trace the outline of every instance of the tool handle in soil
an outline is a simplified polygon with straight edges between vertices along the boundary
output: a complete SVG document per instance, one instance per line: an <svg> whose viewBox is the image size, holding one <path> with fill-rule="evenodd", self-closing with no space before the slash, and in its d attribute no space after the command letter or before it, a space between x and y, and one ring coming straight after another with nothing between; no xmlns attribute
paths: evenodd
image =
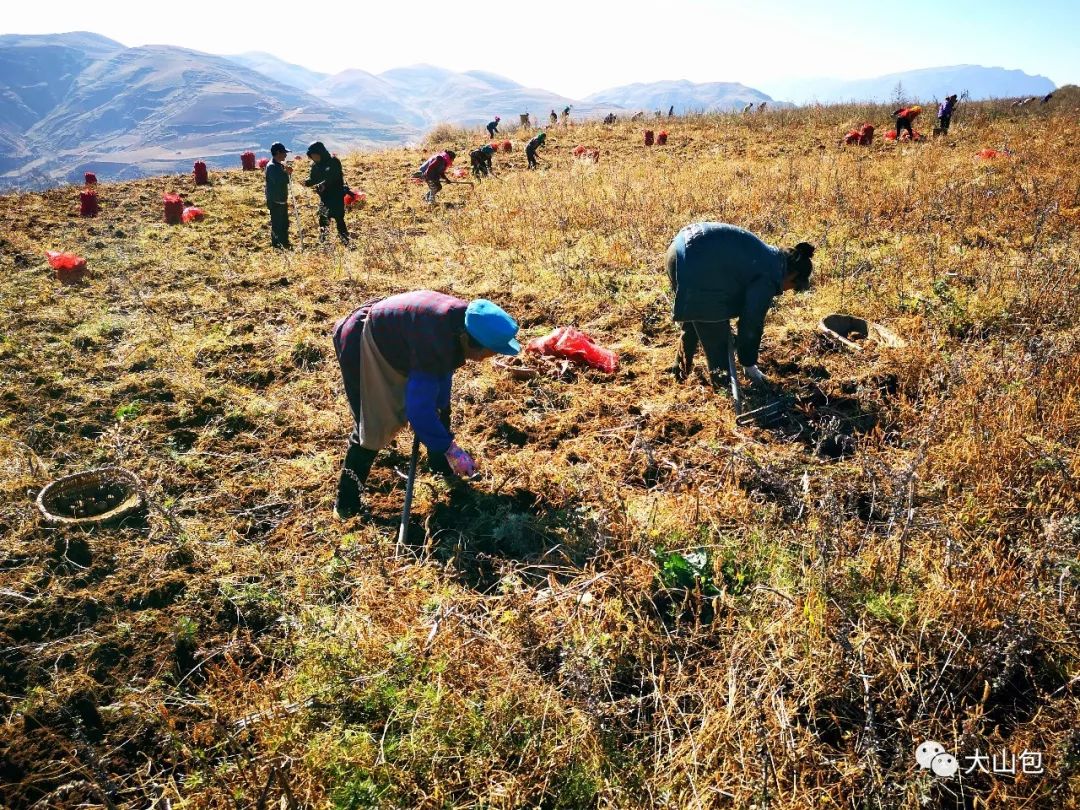
<svg viewBox="0 0 1080 810"><path fill-rule="evenodd" d="M729 327L728 344L728 365L731 389L736 416L740 415L742 411L742 406L741 395L738 382L734 346L734 336Z"/></svg>
<svg viewBox="0 0 1080 810"><path fill-rule="evenodd" d="M399 550L404 547L407 535L418 459L420 441L418 436L414 436L410 460L402 515L397 540Z"/></svg>

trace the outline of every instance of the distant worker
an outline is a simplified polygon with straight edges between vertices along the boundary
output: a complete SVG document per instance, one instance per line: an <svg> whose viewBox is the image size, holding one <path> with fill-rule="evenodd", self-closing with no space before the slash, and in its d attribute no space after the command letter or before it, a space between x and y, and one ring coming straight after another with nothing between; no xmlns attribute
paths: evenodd
<svg viewBox="0 0 1080 810"><path fill-rule="evenodd" d="M1051 92L1044 96L1041 100L1040 104L1046 104L1050 101L1054 94Z"/></svg>
<svg viewBox="0 0 1080 810"><path fill-rule="evenodd" d="M558 122L558 116L555 110L551 109L549 117L550 125L555 126Z"/></svg>
<svg viewBox="0 0 1080 810"><path fill-rule="evenodd" d="M757 111L760 113L764 112L766 108L767 104L767 102L761 102L758 106Z"/></svg>
<svg viewBox="0 0 1080 810"><path fill-rule="evenodd" d="M427 450L429 468L451 481L475 475L476 464L470 455L457 444L451 428L451 394L453 373L468 361L480 361L498 354L514 356L520 351L517 323L495 303L481 299L469 302L437 292L420 290L367 302L336 324L333 341L354 423L339 481L334 513L341 520L362 512L362 494L376 456L407 422Z"/></svg>
<svg viewBox="0 0 1080 810"><path fill-rule="evenodd" d="M538 167L536 153L539 148L545 145L546 141L546 132L540 132L528 142L525 149L525 153L528 161L528 168L533 169Z"/></svg>
<svg viewBox="0 0 1080 810"><path fill-rule="evenodd" d="M495 174L492 164L492 157L496 151L494 146L490 144L486 144L470 152L470 158L473 176L477 178Z"/></svg>
<svg viewBox="0 0 1080 810"><path fill-rule="evenodd" d="M349 233L346 226L344 201L345 185L341 161L328 151L322 142L311 143L306 153L312 164L310 175L303 185L314 188L321 200L318 216L321 237L324 241L328 233L330 220L335 220L340 241L345 245L349 245Z"/></svg>
<svg viewBox="0 0 1080 810"><path fill-rule="evenodd" d="M265 187L266 201L270 214L271 242L272 248L290 249L289 226L289 186L292 167L284 165L288 151L282 143L278 142L271 146L271 161L265 169Z"/></svg>
<svg viewBox="0 0 1080 810"><path fill-rule="evenodd" d="M611 125L615 123L617 119L616 115L613 113L608 113L603 120L603 124L607 125Z"/></svg>
<svg viewBox="0 0 1080 810"><path fill-rule="evenodd" d="M452 165L457 153L451 150L446 150L430 157L413 176L421 178L425 181L429 188L424 200L434 205L437 194L441 190L443 182L451 183L446 174Z"/></svg>
<svg viewBox="0 0 1080 810"><path fill-rule="evenodd" d="M895 121L895 129L897 141L901 138L902 131L906 131L911 139L915 139L915 134L912 127L913 120L921 113L922 109L919 105L908 106L894 111Z"/></svg>
<svg viewBox="0 0 1080 810"><path fill-rule="evenodd" d="M948 133L953 113L957 104L957 95L954 94L946 97L944 101L939 106L937 120L937 129L940 134L944 135Z"/></svg>
<svg viewBox="0 0 1080 810"><path fill-rule="evenodd" d="M568 126L570 114L571 106L567 105L562 112L562 123L564 127Z"/></svg>
<svg viewBox="0 0 1080 810"><path fill-rule="evenodd" d="M743 114L749 113L753 108L754 106L753 102L752 102L746 104L742 110Z"/></svg>
<svg viewBox="0 0 1080 810"><path fill-rule="evenodd" d="M674 116L674 107L672 104L669 108L668 114L667 114L669 118Z"/></svg>
<svg viewBox="0 0 1080 810"><path fill-rule="evenodd" d="M487 124L486 128L489 138L493 138L498 132L498 125L501 119L499 116L495 116L493 120Z"/></svg>
<svg viewBox="0 0 1080 810"><path fill-rule="evenodd" d="M814 246L803 242L788 250L769 245L750 232L729 224L704 222L686 226L676 235L667 252L666 270L674 296L673 317L682 329L674 371L677 380L683 381L690 375L698 343L703 347L712 384L717 387L725 384L730 326L729 319L738 318L737 355L747 377L756 384L767 382L757 365L765 319L774 297L788 290L805 291L809 289Z"/></svg>

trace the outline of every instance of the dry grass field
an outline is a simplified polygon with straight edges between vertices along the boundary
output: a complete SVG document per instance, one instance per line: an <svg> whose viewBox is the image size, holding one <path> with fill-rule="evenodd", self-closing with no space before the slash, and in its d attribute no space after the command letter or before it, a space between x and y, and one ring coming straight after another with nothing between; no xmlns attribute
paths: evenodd
<svg viewBox="0 0 1080 810"><path fill-rule="evenodd" d="M947 140L843 148L842 134L865 119L888 129L887 108L831 107L643 122L670 131L668 146L645 148L638 124L553 128L538 171L526 172L521 138L495 162L500 178L444 190L434 208L406 178L425 156L416 150L344 156L347 178L369 201L348 214L353 249L317 245L313 194L299 189L304 250L271 252L260 172L217 172L208 188L177 175L99 187L102 215L79 219L77 188L0 197L0 806L11 808L1060 808L1080 806L1080 99L1064 91L1043 108L963 103ZM350 420L329 335L336 320L368 298L423 287L496 301L519 319L525 339L573 324L621 355L616 374L573 368L520 381L485 361L455 377L455 430L484 473L470 489L452 490L425 472L418 483L408 548L395 548L410 435L380 457L370 481L371 518L338 524L330 512ZM680 386L670 376L676 339L662 259L677 229L701 218L736 223L779 245L817 244L813 291L780 298L766 325L761 368L796 401L785 420L770 428L736 426L729 396L710 390L703 374ZM105 464L123 465L144 481L151 508L136 520L88 532L45 528L32 500L51 478ZM841 352L814 333L820 317L838 311L872 319L900 334L908 348ZM43 258L48 249L79 251L90 265L82 283L60 284ZM170 190L205 208L205 221L173 227L162 222L161 194ZM961 765L950 779L918 767L914 748L937 740ZM462 166L479 133L445 132ZM573 159L578 143L602 150L598 165ZM1009 147L1011 156L982 161L979 149Z"/></svg>

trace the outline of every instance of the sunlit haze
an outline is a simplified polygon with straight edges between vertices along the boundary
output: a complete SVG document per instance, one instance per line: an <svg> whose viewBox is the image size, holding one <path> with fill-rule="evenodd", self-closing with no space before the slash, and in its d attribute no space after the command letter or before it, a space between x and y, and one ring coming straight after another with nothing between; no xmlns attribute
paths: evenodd
<svg viewBox="0 0 1080 810"><path fill-rule="evenodd" d="M498 73L521 83L578 98L603 88L635 82L668 79L740 82L769 92L770 83L798 77L862 78L931 66L975 64L1013 68L1047 76L1058 85L1080 82L1080 50L1075 43L1080 27L1080 3L1057 0L1035 2L910 0L901 4L856 2L799 2L788 0L749 4L714 0L668 0L646 4L569 2L565 1L452 4L419 0L406 3L311 3L287 5L190 0L170 7L143 3L44 2L7 6L0 24L3 33L31 34L86 30L132 45L169 44L223 55L260 50L311 69L331 73L352 67L374 72L422 62L457 70L481 69Z"/></svg>

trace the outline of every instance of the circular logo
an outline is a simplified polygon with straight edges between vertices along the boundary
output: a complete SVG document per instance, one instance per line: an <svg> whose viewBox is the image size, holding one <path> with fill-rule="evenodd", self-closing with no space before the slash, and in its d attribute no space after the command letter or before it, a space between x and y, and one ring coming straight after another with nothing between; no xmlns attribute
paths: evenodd
<svg viewBox="0 0 1080 810"><path fill-rule="evenodd" d="M935 741L926 741L917 747L915 754L917 762L922 769L930 769L934 758L941 754L945 753L944 747Z"/></svg>
<svg viewBox="0 0 1080 810"><path fill-rule="evenodd" d="M948 753L940 753L933 758L931 762L931 768L934 774L941 777L951 777L957 773L959 767L957 759L952 755Z"/></svg>

